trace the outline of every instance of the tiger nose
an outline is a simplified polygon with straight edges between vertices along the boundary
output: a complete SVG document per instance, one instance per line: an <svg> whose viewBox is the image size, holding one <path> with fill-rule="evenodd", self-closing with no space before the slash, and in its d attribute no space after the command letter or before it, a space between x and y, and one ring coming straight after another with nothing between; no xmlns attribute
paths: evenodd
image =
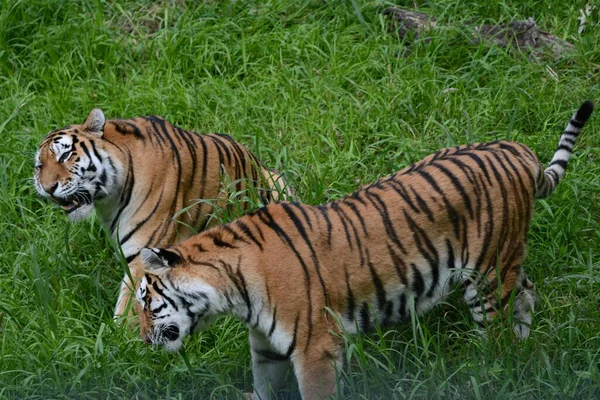
<svg viewBox="0 0 600 400"><path fill-rule="evenodd" d="M55 182L52 186L48 185L44 185L43 187L46 192L51 195L54 194L54 193L58 187L58 182Z"/></svg>
<svg viewBox="0 0 600 400"><path fill-rule="evenodd" d="M147 344L151 344L151 339L150 341L149 335L144 335L143 338L144 343Z"/></svg>

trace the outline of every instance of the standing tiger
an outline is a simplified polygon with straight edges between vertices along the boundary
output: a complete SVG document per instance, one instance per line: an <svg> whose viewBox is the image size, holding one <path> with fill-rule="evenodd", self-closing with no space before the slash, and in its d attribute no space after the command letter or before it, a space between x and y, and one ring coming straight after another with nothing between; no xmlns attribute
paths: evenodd
<svg viewBox="0 0 600 400"><path fill-rule="evenodd" d="M193 234L188 227L204 229L214 208L207 202L197 203L199 199L225 199L222 183L223 174L227 175L235 185L235 192L239 193L252 185L256 188L265 202L278 199L285 189L285 183L280 175L264 167L250 151L227 135L217 134L199 135L182 129L157 116L143 117L133 119L107 120L101 110L93 109L83 125L73 125L50 132L41 143L35 157L34 185L39 195L52 200L62 207L72 221L89 217L94 207L101 221L121 248L129 266L132 278L140 280L142 271L139 256L140 249L149 246L163 246L181 241ZM115 311L115 316L124 315L131 295L129 276L125 273ZM176 214L187 207L185 212Z"/></svg>
<svg viewBox="0 0 600 400"><path fill-rule="evenodd" d="M145 275L136 294L142 339L146 342L177 350L185 336L204 327L218 314L231 314L243 320L250 330L255 397L264 399L281 386L287 368L292 364L303 400L322 398L336 393L336 367L341 366L343 351L341 332L368 331L374 323L385 325L410 320L411 311L422 314L443 298L455 284L465 293L463 298L476 322L480 324L495 313L512 310L516 337L529 336L534 306L534 287L523 270L527 234L533 210L534 199L549 196L564 175L576 138L593 111L593 104L587 100L579 109L567 125L550 165L544 170L535 154L525 145L507 140L443 149L396 173L375 182L342 199L318 206L285 202L269 205L228 224L213 228L166 249L142 249L141 254Z"/></svg>

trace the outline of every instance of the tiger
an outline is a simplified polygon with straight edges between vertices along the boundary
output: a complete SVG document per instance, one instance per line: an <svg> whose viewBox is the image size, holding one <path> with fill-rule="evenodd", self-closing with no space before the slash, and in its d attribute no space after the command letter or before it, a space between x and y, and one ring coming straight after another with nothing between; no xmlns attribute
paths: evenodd
<svg viewBox="0 0 600 400"><path fill-rule="evenodd" d="M522 143L504 140L459 146L440 150L409 166L337 200L317 206L288 202L270 204L226 224L214 227L177 244L163 248L144 248L140 252L145 274L136 293L140 333L144 342L175 351L181 347L184 337L206 328L219 315L232 315L242 320L249 329L254 391L250 397L266 399L283 387L287 371L292 367L303 399L317 399L337 394L336 371L343 366L343 335L372 331L375 326L384 327L408 321L414 316L423 314L455 290L459 291L476 324L484 328L490 318L503 313L512 313L514 323L510 329L518 339L529 337L535 303L535 287L523 269L527 237L535 199L549 196L564 176L577 137L594 110L592 102L586 100L570 120L549 165L544 170L534 152Z"/></svg>
<svg viewBox="0 0 600 400"><path fill-rule="evenodd" d="M292 193L281 174L264 166L254 154L225 134L196 134L173 125L163 118L156 116L108 120L101 109L93 109L82 125L73 125L50 132L42 141L35 155L34 188L43 198L51 200L63 209L69 220L76 221L88 218L94 209L102 224L120 248L129 268L122 281L114 314L115 318L131 314L132 305L127 306L134 293L133 284L140 279L143 271L139 255L141 249L150 246L164 246L181 241L194 233L189 227L204 230L211 221L209 216L227 197L224 180L229 178L233 193L243 193L252 186L257 189L262 202L275 201ZM220 199L220 203L202 202L203 199L213 200Z"/></svg>

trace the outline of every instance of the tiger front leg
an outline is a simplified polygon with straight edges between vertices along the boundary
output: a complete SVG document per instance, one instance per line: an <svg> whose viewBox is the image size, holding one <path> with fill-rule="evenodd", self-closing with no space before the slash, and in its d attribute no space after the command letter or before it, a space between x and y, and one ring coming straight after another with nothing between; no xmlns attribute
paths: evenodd
<svg viewBox="0 0 600 400"><path fill-rule="evenodd" d="M132 301L136 288L143 276L143 265L138 257L128 264L130 275L126 273L121 283L118 297L114 313L114 320L117 320L122 317L132 317L134 314L135 305Z"/></svg>
<svg viewBox="0 0 600 400"><path fill-rule="evenodd" d="M293 364L301 395L303 400L318 400L334 397L337 393L337 373L343 366L343 347L329 336L323 340L314 342L314 346L310 344L306 351L298 350L297 354L293 356Z"/></svg>
<svg viewBox="0 0 600 400"><path fill-rule="evenodd" d="M249 338L250 342L252 361L252 367L254 387L254 393L247 398L264 400L277 397L275 394L287 384L289 380L287 379L291 365L289 358L277 352L273 349L265 335L255 330L251 329Z"/></svg>

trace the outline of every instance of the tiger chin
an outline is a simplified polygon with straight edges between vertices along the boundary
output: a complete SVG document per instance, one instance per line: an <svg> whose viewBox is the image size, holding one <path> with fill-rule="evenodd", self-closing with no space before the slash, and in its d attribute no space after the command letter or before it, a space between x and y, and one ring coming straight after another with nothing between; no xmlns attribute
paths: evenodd
<svg viewBox="0 0 600 400"><path fill-rule="evenodd" d="M100 109L93 109L82 125L72 125L50 132L42 141L35 155L34 185L37 192L44 198L52 201L62 208L70 220L79 221L88 218L94 210L114 241L119 245L128 264L134 283L125 273L115 309L115 317L127 315L133 305L128 303L133 294L132 288L141 277L141 264L139 253L144 246L162 246L178 242L190 236L193 229L201 230L207 227L214 204L226 204L228 191L223 186L224 174L230 179L235 193L245 193L254 189L264 204L292 194L282 176L266 167L245 147L225 134L196 134L175 126L158 116L108 120Z"/></svg>
<svg viewBox="0 0 600 400"><path fill-rule="evenodd" d="M317 399L336 394L336 371L343 363L343 333L369 332L376 323L385 326L411 320L411 313L423 314L453 290L459 290L475 322L480 325L496 314L511 312L515 337L529 337L535 302L534 284L528 279L523 266L527 236L535 199L550 196L564 175L577 137L594 109L590 101L584 103L569 121L550 164L544 169L535 154L523 144L507 141L474 144L441 150L398 172L375 182L342 199L319 206L285 202L269 205L228 224L213 228L172 247L143 249L141 253L145 271L137 296L142 340L174 351L179 349L185 337L207 325L218 315L229 314L240 318L249 327L255 398L270 398L284 383L287 370L292 366L303 399Z"/></svg>

